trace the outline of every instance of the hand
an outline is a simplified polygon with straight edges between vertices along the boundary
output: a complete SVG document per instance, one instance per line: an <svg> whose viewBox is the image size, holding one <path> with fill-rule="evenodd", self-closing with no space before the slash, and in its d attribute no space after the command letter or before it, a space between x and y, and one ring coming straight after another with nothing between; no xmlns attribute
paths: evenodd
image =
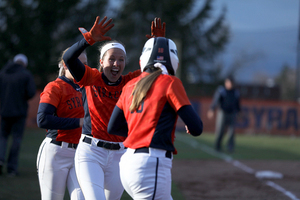
<svg viewBox="0 0 300 200"><path fill-rule="evenodd" d="M80 118L79 125L81 128L83 126L84 122L84 118Z"/></svg>
<svg viewBox="0 0 300 200"><path fill-rule="evenodd" d="M79 29L88 43L91 45L92 45L96 42L107 40L111 40L111 38L107 36L104 36L106 32L110 30L114 25L115 24L110 24L112 21L112 19L110 19L106 22L105 22L107 19L106 15L100 23L99 22L100 17L98 15L93 26L89 32L84 28L80 27Z"/></svg>
<svg viewBox="0 0 300 200"><path fill-rule="evenodd" d="M207 114L208 119L212 119L214 115L214 111L213 110L209 110Z"/></svg>
<svg viewBox="0 0 300 200"><path fill-rule="evenodd" d="M153 22L152 20L151 27L151 37L150 35L146 35L147 38L149 39L155 37L165 37L165 30L166 24L164 21L162 25L161 24L161 19L159 18L155 18Z"/></svg>
<svg viewBox="0 0 300 200"><path fill-rule="evenodd" d="M189 134L190 134L190 132L187 126L185 125L186 132Z"/></svg>

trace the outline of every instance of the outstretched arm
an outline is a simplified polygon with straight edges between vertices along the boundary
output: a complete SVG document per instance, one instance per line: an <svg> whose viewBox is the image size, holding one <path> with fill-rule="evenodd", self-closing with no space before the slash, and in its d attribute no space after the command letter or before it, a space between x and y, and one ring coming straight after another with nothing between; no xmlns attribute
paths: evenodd
<svg viewBox="0 0 300 200"><path fill-rule="evenodd" d="M111 38L107 36L104 36L106 32L110 30L114 25L115 24L111 24L112 20L113 19L109 19L106 23L107 17L104 17L102 21L99 22L100 19L98 15L93 26L89 32L85 29L83 28L79 28L84 37L85 38L76 43L69 48L65 53L63 57L63 59L66 65L77 82L79 82L82 78L85 72L85 67L78 58L81 53L89 46L94 44L96 42L107 40L111 40Z"/></svg>
<svg viewBox="0 0 300 200"><path fill-rule="evenodd" d="M82 39L82 40L78 42L73 45L67 50L63 56L63 59L65 64L68 68L71 73L77 82L79 82L82 78L85 72L85 67L83 63L78 59L79 55L89 46L90 46L85 39Z"/></svg>

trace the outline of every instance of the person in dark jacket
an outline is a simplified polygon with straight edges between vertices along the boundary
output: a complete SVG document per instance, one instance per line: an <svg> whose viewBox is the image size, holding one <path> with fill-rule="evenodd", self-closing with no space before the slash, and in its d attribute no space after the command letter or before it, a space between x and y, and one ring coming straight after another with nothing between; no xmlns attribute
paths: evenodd
<svg viewBox="0 0 300 200"><path fill-rule="evenodd" d="M234 80L231 76L226 78L224 82L224 86L219 86L216 91L214 95L212 103L209 110L207 114L208 119L212 119L214 115L214 110L218 109L216 123L216 135L215 148L217 151L221 151L222 140L225 132L226 128L228 129L228 137L229 137L227 145L227 149L231 154L234 150L235 144L235 126L237 115L240 111L240 94L238 90L234 86Z"/></svg>
<svg viewBox="0 0 300 200"><path fill-rule="evenodd" d="M36 90L36 86L32 75L29 70L26 69L28 62L27 57L23 54L19 54L14 57L13 62L8 63L0 72L0 109L1 121L0 144L0 174L2 174L2 169L5 162L6 151L8 142L8 138L11 133L13 140L10 149L7 161L7 172L9 176L13 176L17 175L18 171L18 161L19 153L26 121L28 106L28 100L32 98L35 94Z"/></svg>

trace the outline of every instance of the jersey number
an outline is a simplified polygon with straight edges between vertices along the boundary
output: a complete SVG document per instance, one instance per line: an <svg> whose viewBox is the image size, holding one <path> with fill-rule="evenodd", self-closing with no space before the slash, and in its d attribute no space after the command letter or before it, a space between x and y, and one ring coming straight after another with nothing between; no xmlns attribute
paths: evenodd
<svg viewBox="0 0 300 200"><path fill-rule="evenodd" d="M140 109L137 109L135 112L138 113L142 113L144 105L144 101L142 101L140 107ZM133 113L134 113L134 112L130 112Z"/></svg>

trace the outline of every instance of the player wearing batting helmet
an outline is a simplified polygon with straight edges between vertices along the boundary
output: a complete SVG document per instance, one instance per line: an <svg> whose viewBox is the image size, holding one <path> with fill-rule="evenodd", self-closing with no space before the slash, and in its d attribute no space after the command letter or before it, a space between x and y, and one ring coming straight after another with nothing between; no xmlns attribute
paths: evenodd
<svg viewBox="0 0 300 200"><path fill-rule="evenodd" d="M71 200L83 200L84 197L76 177L74 160L75 154L75 150L78 144L81 135L84 113L82 97L79 86L73 82L73 77L62 60L59 63L59 77L55 80L47 84L40 96L40 101L37 116L37 123L39 127L47 129L46 137L40 146L37 158L37 168L42 200L63 200L66 188L67 186ZM84 51L78 57L82 63L87 64L87 57Z"/></svg>
<svg viewBox="0 0 300 200"><path fill-rule="evenodd" d="M83 94L85 114L82 135L75 156L75 167L77 176L84 195L86 199L102 199L111 200L120 199L124 190L120 179L119 170L119 164L120 158L126 150L123 144L125 137L121 136L111 135L107 133L107 125L111 114L115 105L118 100L124 86L127 82L141 74L140 69L126 75L122 75L125 65L126 55L126 51L124 47L121 43L114 41L110 41L104 44L100 50L100 70L83 65L77 58L82 51L96 42L107 40L111 40L111 38L103 35L114 26L111 23L111 19L107 21L106 16L101 22L97 16L96 22L89 32L83 28L79 28L85 38L76 43L68 50L64 56L64 60L67 66L80 86L84 87ZM164 33L164 26L157 28Z"/></svg>
<svg viewBox="0 0 300 200"><path fill-rule="evenodd" d="M138 77L127 83L114 109L108 125L108 132L111 134L127 137L123 144L128 148L125 154L121 157L120 166L120 171L121 181L128 194L134 199L142 199L171 200L171 173L173 153L177 153L174 146L175 130L178 114L187 126L187 132L194 136L201 135L203 128L202 121L191 105L181 81L175 76L179 61L177 55L177 49L175 44L172 40L161 37L149 39L145 44L140 59L140 66L143 73Z"/></svg>

